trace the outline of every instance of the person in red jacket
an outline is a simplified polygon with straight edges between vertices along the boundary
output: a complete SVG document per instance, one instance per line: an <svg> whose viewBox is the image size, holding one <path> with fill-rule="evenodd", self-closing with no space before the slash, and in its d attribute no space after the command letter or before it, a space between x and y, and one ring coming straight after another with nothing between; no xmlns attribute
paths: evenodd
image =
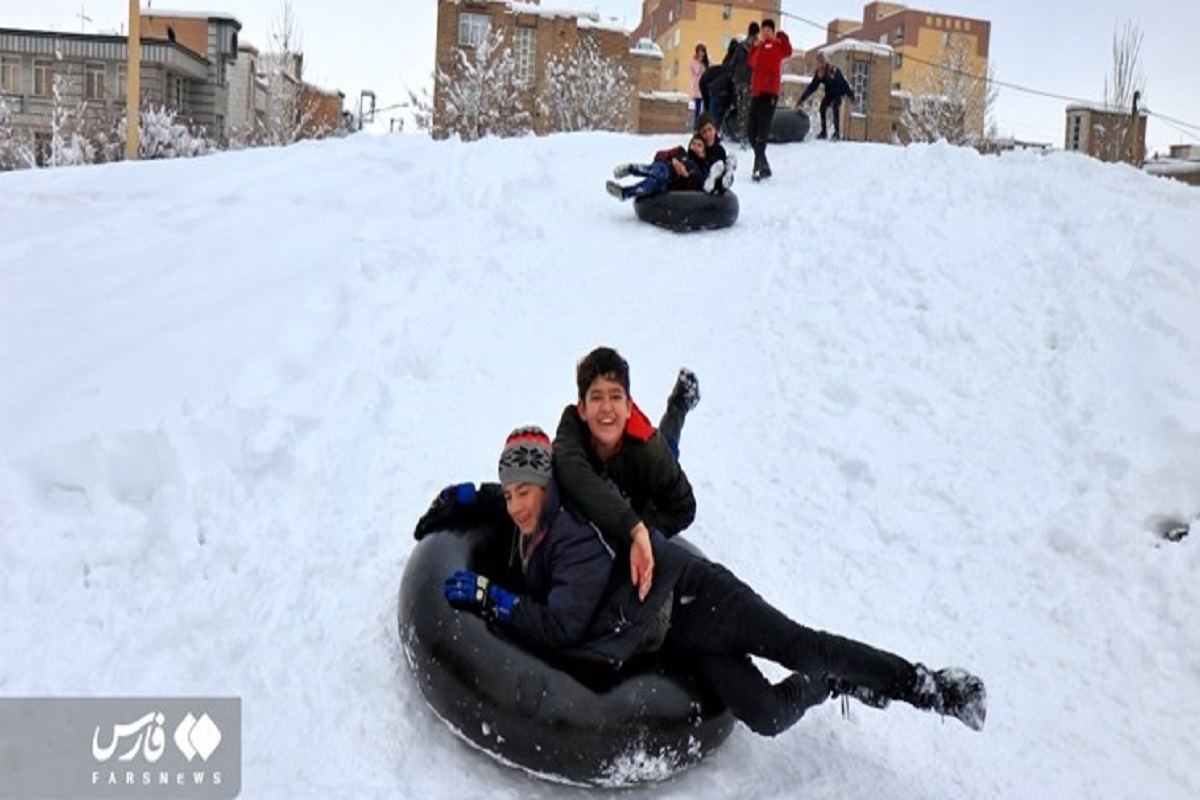
<svg viewBox="0 0 1200 800"><path fill-rule="evenodd" d="M751 98L748 136L754 152L752 179L756 181L771 177L771 169L766 157L766 146L780 92L782 62L794 53L789 38L784 31L776 32L774 19L764 19L761 25L759 39L750 51L747 61L752 69L751 84Z"/></svg>

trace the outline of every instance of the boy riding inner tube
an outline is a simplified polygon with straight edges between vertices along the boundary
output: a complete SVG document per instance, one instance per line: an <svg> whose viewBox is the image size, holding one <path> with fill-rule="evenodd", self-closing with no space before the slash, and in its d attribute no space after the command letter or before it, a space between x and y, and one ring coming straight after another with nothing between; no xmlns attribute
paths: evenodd
<svg viewBox="0 0 1200 800"><path fill-rule="evenodd" d="M634 203L635 212L639 220L677 232L718 229L732 226L738 218L739 204L736 194L731 191L714 194L698 191L683 190L668 192L636 199Z"/></svg>
<svg viewBox="0 0 1200 800"><path fill-rule="evenodd" d="M659 655L626 665L620 672L560 657L551 660L524 648L476 615L458 612L442 598L442 579L453 570L463 567L515 582L508 561L510 537L493 522L481 521L458 530L440 530L421 537L409 557L400 586L398 610L399 633L407 660L427 703L459 735L496 758L549 779L572 783L615 787L661 780L697 762L727 739L734 723L733 717L702 688L684 664L672 662Z"/></svg>

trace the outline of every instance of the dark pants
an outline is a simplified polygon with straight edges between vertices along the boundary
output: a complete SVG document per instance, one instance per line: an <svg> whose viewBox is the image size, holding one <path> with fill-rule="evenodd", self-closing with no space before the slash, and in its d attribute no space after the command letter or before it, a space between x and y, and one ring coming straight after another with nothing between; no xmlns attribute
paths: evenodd
<svg viewBox="0 0 1200 800"><path fill-rule="evenodd" d="M768 163L765 155L767 141L771 128L778 98L776 95L769 95L763 94L752 98L749 111L750 116L748 136L755 155L755 168L767 167Z"/></svg>
<svg viewBox="0 0 1200 800"><path fill-rule="evenodd" d="M681 435L687 412L682 406L669 402L657 428L678 462L679 459L679 447Z"/></svg>
<svg viewBox="0 0 1200 800"><path fill-rule="evenodd" d="M820 107L820 112L821 126L820 135L824 136L827 132L826 115L827 111L832 107L833 115L833 126L835 136L840 137L840 112L842 101L842 96L838 95L831 98L828 96L823 97Z"/></svg>
<svg viewBox="0 0 1200 800"><path fill-rule="evenodd" d="M738 84L736 88L737 123L738 125L737 138L744 143L748 142L751 99L751 89L749 84Z"/></svg>
<svg viewBox="0 0 1200 800"><path fill-rule="evenodd" d="M839 678L891 698L901 698L916 679L913 665L904 659L859 642L801 626L771 606L726 568L697 557L689 560L675 586L675 600L665 647L685 654L707 684L735 716L760 735L774 736L796 723L808 708L824 701L829 695L828 678ZM750 659L750 655L774 661L795 673L776 685L770 684Z"/></svg>

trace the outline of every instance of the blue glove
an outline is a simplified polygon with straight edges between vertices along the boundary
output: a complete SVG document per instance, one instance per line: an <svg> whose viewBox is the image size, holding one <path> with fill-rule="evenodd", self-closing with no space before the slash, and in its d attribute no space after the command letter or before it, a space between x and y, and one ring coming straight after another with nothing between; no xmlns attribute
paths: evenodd
<svg viewBox="0 0 1200 800"><path fill-rule="evenodd" d="M448 486L439 492L424 515L419 519L414 531L415 538L420 539L426 534L442 529L465 509L474 507L477 499L475 485L471 483L461 483Z"/></svg>
<svg viewBox="0 0 1200 800"><path fill-rule="evenodd" d="M459 570L444 580L444 593L449 603L456 608L479 614L489 621L495 621L505 624L509 623L518 600L516 595L498 586L492 585L487 577L471 571Z"/></svg>

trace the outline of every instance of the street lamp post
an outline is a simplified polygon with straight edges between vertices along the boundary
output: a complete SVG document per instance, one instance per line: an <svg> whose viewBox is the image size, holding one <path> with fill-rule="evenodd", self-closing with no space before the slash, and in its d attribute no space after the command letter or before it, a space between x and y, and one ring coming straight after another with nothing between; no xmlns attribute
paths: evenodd
<svg viewBox="0 0 1200 800"><path fill-rule="evenodd" d="M126 156L127 160L137 160L139 153L140 113L140 0L129 0L129 26L127 76L127 137Z"/></svg>

